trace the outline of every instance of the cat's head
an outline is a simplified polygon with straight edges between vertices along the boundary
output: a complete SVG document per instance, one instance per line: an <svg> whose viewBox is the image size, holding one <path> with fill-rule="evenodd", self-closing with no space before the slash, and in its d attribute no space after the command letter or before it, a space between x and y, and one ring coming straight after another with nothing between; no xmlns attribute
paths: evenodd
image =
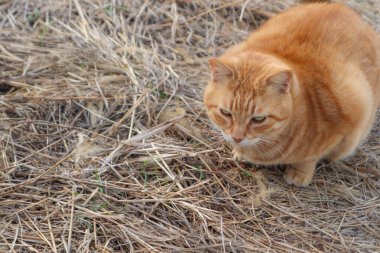
<svg viewBox="0 0 380 253"><path fill-rule="evenodd" d="M238 145L253 145L262 139L269 138L274 139L285 128L289 121L293 106L291 91L294 87L295 81L294 73L291 68L281 61L273 56L256 53L243 53L230 57L213 58L209 60L211 71L211 80L206 88L204 96L204 102L208 114L210 118L223 133L224 137L229 141Z"/></svg>

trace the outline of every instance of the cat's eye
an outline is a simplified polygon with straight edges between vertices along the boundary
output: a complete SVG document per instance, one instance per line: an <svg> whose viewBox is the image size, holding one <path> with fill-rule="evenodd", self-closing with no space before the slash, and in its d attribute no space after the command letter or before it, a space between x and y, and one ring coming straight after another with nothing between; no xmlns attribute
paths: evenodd
<svg viewBox="0 0 380 253"><path fill-rule="evenodd" d="M266 117L264 116L255 116L257 117L253 117L251 120L252 122L256 124L264 122L266 119Z"/></svg>
<svg viewBox="0 0 380 253"><path fill-rule="evenodd" d="M224 109L220 109L221 114L226 117L231 117L232 115L230 112Z"/></svg>

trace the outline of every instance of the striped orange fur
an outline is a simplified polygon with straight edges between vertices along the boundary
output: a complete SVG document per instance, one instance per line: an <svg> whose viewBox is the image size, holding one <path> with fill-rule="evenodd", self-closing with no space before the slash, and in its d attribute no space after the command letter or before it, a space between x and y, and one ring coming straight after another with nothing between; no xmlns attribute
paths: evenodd
<svg viewBox="0 0 380 253"><path fill-rule="evenodd" d="M317 3L297 6L272 18L241 43L230 48L220 57L210 59L212 78L205 90L204 102L209 117L233 145L235 156L259 164L284 164L289 165L285 173L287 183L299 186L307 186L312 180L317 162L322 159L337 160L351 155L368 134L374 122L380 101L380 38L355 12L341 4Z"/></svg>

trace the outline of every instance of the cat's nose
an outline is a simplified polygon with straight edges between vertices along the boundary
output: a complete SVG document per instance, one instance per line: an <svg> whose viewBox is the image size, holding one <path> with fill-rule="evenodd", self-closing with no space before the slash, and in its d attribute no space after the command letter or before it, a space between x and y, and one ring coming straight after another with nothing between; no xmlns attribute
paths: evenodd
<svg viewBox="0 0 380 253"><path fill-rule="evenodd" d="M240 143L243 139L244 138L232 137L232 139L233 139L235 143Z"/></svg>

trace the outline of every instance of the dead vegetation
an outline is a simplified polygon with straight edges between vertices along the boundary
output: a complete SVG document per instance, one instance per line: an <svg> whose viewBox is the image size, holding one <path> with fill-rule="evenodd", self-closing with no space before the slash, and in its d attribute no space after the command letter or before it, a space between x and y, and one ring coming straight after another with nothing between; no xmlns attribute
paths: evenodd
<svg viewBox="0 0 380 253"><path fill-rule="evenodd" d="M343 162L320 165L315 179L309 188L300 189L287 186L282 177L282 168L257 168L253 165L235 162L218 132L212 128L202 108L202 90L208 79L207 59L240 40L267 18L291 5L292 1L184 1L101 1L77 0L55 1L22 0L0 2L0 252L19 252L380 252L380 127L378 123L367 143L362 146L354 157ZM374 25L380 25L376 19L376 1L352 1L352 5Z"/></svg>

